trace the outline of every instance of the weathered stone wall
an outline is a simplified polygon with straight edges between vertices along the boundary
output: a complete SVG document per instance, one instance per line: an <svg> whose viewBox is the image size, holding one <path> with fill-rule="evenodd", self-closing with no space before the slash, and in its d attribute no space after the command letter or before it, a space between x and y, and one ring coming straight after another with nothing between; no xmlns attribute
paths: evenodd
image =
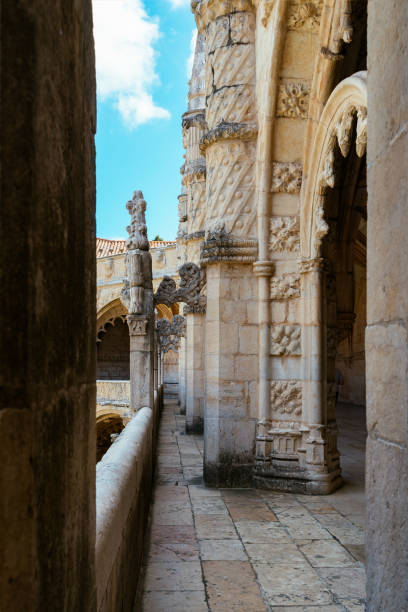
<svg viewBox="0 0 408 612"><path fill-rule="evenodd" d="M403 0L370 0L368 10L368 96L369 100L368 129L368 266L366 351L367 357L367 500L368 504L366 541L367 555L367 609L372 612L408 609L408 447L408 341L408 245L406 236L408 179L406 170L408 155L407 104L408 78L408 4Z"/></svg>
<svg viewBox="0 0 408 612"><path fill-rule="evenodd" d="M1 526L0 547L5 564L1 567L0 610L21 611L94 610L95 484L95 191L94 174L95 80L91 2L67 0L22 1L1 3L2 80L1 85L2 164L1 181L1 252L2 296L0 313L2 378L0 422Z"/></svg>

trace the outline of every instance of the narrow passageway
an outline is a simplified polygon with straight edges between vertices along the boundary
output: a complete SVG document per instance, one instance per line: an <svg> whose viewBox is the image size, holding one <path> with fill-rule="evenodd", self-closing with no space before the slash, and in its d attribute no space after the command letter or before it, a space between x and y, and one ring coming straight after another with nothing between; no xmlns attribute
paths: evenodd
<svg viewBox="0 0 408 612"><path fill-rule="evenodd" d="M235 611L240 612L287 611L362 612L364 608L365 572L362 560L364 537L362 526L364 492L350 483L332 496L307 496L252 489L211 489L204 486L202 479L202 463L203 441L201 437L184 434L184 417L178 414L178 404L166 402L160 425L157 467L148 546L143 567L144 582L135 609L147 612L176 612Z"/></svg>

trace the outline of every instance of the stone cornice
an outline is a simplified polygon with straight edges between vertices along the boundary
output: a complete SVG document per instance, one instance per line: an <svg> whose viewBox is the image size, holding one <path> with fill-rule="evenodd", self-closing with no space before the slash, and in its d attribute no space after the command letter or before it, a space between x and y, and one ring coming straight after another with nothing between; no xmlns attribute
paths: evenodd
<svg viewBox="0 0 408 612"><path fill-rule="evenodd" d="M198 110L196 111L188 111L182 115L182 129L188 129L191 127L198 127L206 130L205 110Z"/></svg>
<svg viewBox="0 0 408 612"><path fill-rule="evenodd" d="M202 266L214 263L223 262L241 263L248 264L255 262L258 251L258 241L254 239L243 239L232 237L226 237L216 240L207 240L201 244L200 262Z"/></svg>
<svg viewBox="0 0 408 612"><path fill-rule="evenodd" d="M207 132L200 140L200 150L204 153L209 146L217 142L224 140L252 140L257 137L258 129L256 124L236 123L228 123L222 122L215 128Z"/></svg>
<svg viewBox="0 0 408 612"><path fill-rule="evenodd" d="M253 11L255 7L252 0L191 0L191 9L194 14L197 26L199 32L202 32L208 25L212 21L213 21L219 17L232 13Z"/></svg>

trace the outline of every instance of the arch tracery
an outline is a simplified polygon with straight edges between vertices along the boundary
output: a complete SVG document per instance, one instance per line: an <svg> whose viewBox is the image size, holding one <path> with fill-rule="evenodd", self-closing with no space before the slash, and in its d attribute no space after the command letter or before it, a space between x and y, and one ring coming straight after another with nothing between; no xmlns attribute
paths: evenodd
<svg viewBox="0 0 408 612"><path fill-rule="evenodd" d="M321 256L321 247L323 238L328 233L329 227L325 219L325 202L327 191L336 185L336 147L345 159L349 154L354 139L358 158L362 158L365 153L367 140L367 76L366 71L361 71L342 81L333 91L326 104L317 128L311 156L310 175L304 183L301 223L301 252L303 258L313 258Z"/></svg>

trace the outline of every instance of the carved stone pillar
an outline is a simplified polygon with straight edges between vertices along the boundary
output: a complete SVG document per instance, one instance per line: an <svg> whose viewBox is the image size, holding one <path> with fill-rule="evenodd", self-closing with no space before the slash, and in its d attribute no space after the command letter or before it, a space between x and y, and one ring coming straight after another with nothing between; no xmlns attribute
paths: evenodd
<svg viewBox="0 0 408 612"><path fill-rule="evenodd" d="M179 393L179 398L180 414L186 414L186 341L185 337L180 339L179 356L179 387L178 385Z"/></svg>
<svg viewBox="0 0 408 612"><path fill-rule="evenodd" d="M127 317L130 337L130 367L131 409L134 413L143 407L154 408L154 320L152 274L152 263L145 220L145 214L146 204L141 191L135 191L132 200L127 203L127 208L131 216L131 224L127 229L129 235L125 262L127 275L122 292L122 300L127 307L129 313Z"/></svg>
<svg viewBox="0 0 408 612"><path fill-rule="evenodd" d="M322 258L301 260L300 269L302 280L302 294L304 303L302 333L303 386L302 415L303 426L302 431L302 444L303 458L301 462L301 467L305 472L304 476L308 481L307 490L316 493L328 493L336 489L341 483L339 460L336 443L336 432L330 425L328 411L328 397L330 393L327 383L327 348L326 293L326 282L325 263Z"/></svg>
<svg viewBox="0 0 408 612"><path fill-rule="evenodd" d="M203 433L204 413L204 373L205 357L204 353L205 341L205 312L201 310L190 309L186 306L184 310L186 321L186 413L186 432L199 434Z"/></svg>
<svg viewBox="0 0 408 612"><path fill-rule="evenodd" d="M154 400L154 318L129 314L127 320L129 328L130 342L130 382L131 398L130 405L133 412L137 411L143 407L149 407L153 410Z"/></svg>
<svg viewBox="0 0 408 612"><path fill-rule="evenodd" d="M217 486L232 486L247 485L251 482L255 443L257 364L258 341L257 336L256 281L251 268L257 254L257 241L254 173L257 134L255 92L255 8L250 0L232 0L228 2L201 1L192 3L199 32L205 33L206 43L206 75L205 82L207 131L201 139L201 149L206 158L206 196L205 241L201 247L201 264L207 268L206 363L206 391L204 429L205 441L204 475L207 483Z"/></svg>

